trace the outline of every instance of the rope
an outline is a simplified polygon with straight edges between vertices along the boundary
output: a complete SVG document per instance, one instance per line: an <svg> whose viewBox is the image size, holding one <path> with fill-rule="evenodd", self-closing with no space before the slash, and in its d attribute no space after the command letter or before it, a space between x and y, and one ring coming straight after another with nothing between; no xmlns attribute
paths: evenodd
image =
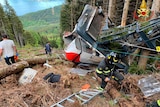
<svg viewBox="0 0 160 107"><path fill-rule="evenodd" d="M109 52L113 52L121 54L130 55L141 57L147 58L156 59L156 60L160 59L160 58L152 56L141 55L139 54L134 54L129 52L125 52L114 50L107 50ZM100 48L97 49L101 50L105 50L106 51L106 49Z"/></svg>

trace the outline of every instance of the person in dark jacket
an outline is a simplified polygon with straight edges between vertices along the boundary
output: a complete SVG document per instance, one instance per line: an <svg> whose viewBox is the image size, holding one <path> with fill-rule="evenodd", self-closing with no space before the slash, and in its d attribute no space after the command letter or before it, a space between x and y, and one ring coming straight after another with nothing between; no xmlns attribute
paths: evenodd
<svg viewBox="0 0 160 107"><path fill-rule="evenodd" d="M51 51L52 51L50 43L48 42L45 46L45 50L46 54L50 55L51 56L52 55Z"/></svg>
<svg viewBox="0 0 160 107"><path fill-rule="evenodd" d="M147 104L146 107L160 107L160 99L159 99L155 101L154 100L151 104Z"/></svg>
<svg viewBox="0 0 160 107"><path fill-rule="evenodd" d="M101 85L102 86L98 87L98 89L103 91L104 90L106 86L108 81L110 81L111 78L114 77L114 80L118 82L120 85L123 79L124 79L123 75L119 73L120 72L116 69L116 65L118 62L119 61L116 53L112 52L109 54L101 61L96 69L96 72L97 76L101 78L102 82L101 81Z"/></svg>

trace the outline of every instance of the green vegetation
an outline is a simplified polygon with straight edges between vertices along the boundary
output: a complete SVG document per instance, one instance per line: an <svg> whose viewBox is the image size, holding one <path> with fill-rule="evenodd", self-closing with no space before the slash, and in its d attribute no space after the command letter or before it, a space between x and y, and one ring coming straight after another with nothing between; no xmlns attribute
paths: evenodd
<svg viewBox="0 0 160 107"><path fill-rule="evenodd" d="M138 75L147 73L143 70L139 69L136 62L135 62L131 64L128 71L130 72L128 73L134 74L138 74Z"/></svg>
<svg viewBox="0 0 160 107"><path fill-rule="evenodd" d="M60 14L61 6L57 6L57 7L47 9L36 12L30 13L23 16L21 16L19 17L22 23L25 30L34 31L36 31L36 33L38 29L38 32L45 32L47 31L49 32L47 33L52 32L47 30L48 28L49 30L52 29L52 30L56 28L57 30L57 27L59 31L60 30L59 28ZM57 31L56 33L58 33Z"/></svg>
<svg viewBox="0 0 160 107"><path fill-rule="evenodd" d="M0 3L0 23L1 21L0 28L0 34L4 34L4 33L9 35L9 38L14 39L12 40L16 41L17 44L22 47L24 45L23 34L23 26L21 22L16 14L14 10L9 4L6 0L5 3L5 7L3 7Z"/></svg>
<svg viewBox="0 0 160 107"><path fill-rule="evenodd" d="M80 1L82 0L78 1L80 0L75 1L71 0L66 0L66 4L62 6L60 18L60 25L63 33L63 31L71 31L73 30L75 25L76 25L77 21L81 14L83 9L86 4L90 4L91 2L90 0L86 0Z"/></svg>
<svg viewBox="0 0 160 107"><path fill-rule="evenodd" d="M0 6L0 19L2 22L2 26L0 26L0 33L6 33L10 35L10 38L14 40L20 47L24 47L25 45L32 46L44 46L45 43L49 41L53 47L62 47L63 45L62 35L64 31L72 31L85 5L89 3L89 0L79 1L75 1L77 3L70 3L73 2L73 1L67 0L65 4L62 6L57 6L53 8L46 9L41 11L30 13L23 16L18 17L15 13L13 8L6 2L6 6L4 7Z"/></svg>
<svg viewBox="0 0 160 107"><path fill-rule="evenodd" d="M0 34L2 34L4 33L9 35L9 38L13 39L19 47L32 46L32 47L36 46L44 46L48 41L51 43L52 47L59 48L57 47L61 47L61 42L60 31L60 16L61 6L59 6L36 12L28 14L18 17L15 12L13 8L11 7L7 1L5 3L5 7L3 7L0 3L0 17L1 23L0 30Z"/></svg>
<svg viewBox="0 0 160 107"><path fill-rule="evenodd" d="M57 6L57 7L47 9L36 12L30 13L19 17L23 25L25 31L24 35L27 42L25 43L34 46L42 45L43 47L47 41L50 41L51 45L51 46L56 48L61 47L60 30L60 14L61 6Z"/></svg>

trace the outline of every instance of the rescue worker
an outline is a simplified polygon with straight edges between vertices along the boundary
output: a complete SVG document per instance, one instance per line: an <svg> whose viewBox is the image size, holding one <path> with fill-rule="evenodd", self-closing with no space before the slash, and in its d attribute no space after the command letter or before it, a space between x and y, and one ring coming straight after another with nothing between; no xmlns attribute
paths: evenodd
<svg viewBox="0 0 160 107"><path fill-rule="evenodd" d="M150 104L147 104L146 107L160 107L160 99L156 100L158 101L154 101Z"/></svg>
<svg viewBox="0 0 160 107"><path fill-rule="evenodd" d="M110 81L111 78L114 77L114 80L118 82L120 85L121 83L121 82L124 78L119 72L116 68L115 64L117 64L119 60L118 61L118 57L116 53L112 52L109 54L101 61L96 69L96 73L98 77L100 77L102 81L101 82L101 86L97 88L102 91L104 90L106 86L108 81Z"/></svg>

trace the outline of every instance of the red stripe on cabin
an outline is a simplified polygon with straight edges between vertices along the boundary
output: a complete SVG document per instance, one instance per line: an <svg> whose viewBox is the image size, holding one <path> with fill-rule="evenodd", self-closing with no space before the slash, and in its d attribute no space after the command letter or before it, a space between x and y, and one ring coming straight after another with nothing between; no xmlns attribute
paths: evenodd
<svg viewBox="0 0 160 107"><path fill-rule="evenodd" d="M76 62L80 62L80 55L76 53L71 53L73 52L67 53L66 51L65 55L67 60ZM76 58L76 59L75 60L75 58Z"/></svg>

